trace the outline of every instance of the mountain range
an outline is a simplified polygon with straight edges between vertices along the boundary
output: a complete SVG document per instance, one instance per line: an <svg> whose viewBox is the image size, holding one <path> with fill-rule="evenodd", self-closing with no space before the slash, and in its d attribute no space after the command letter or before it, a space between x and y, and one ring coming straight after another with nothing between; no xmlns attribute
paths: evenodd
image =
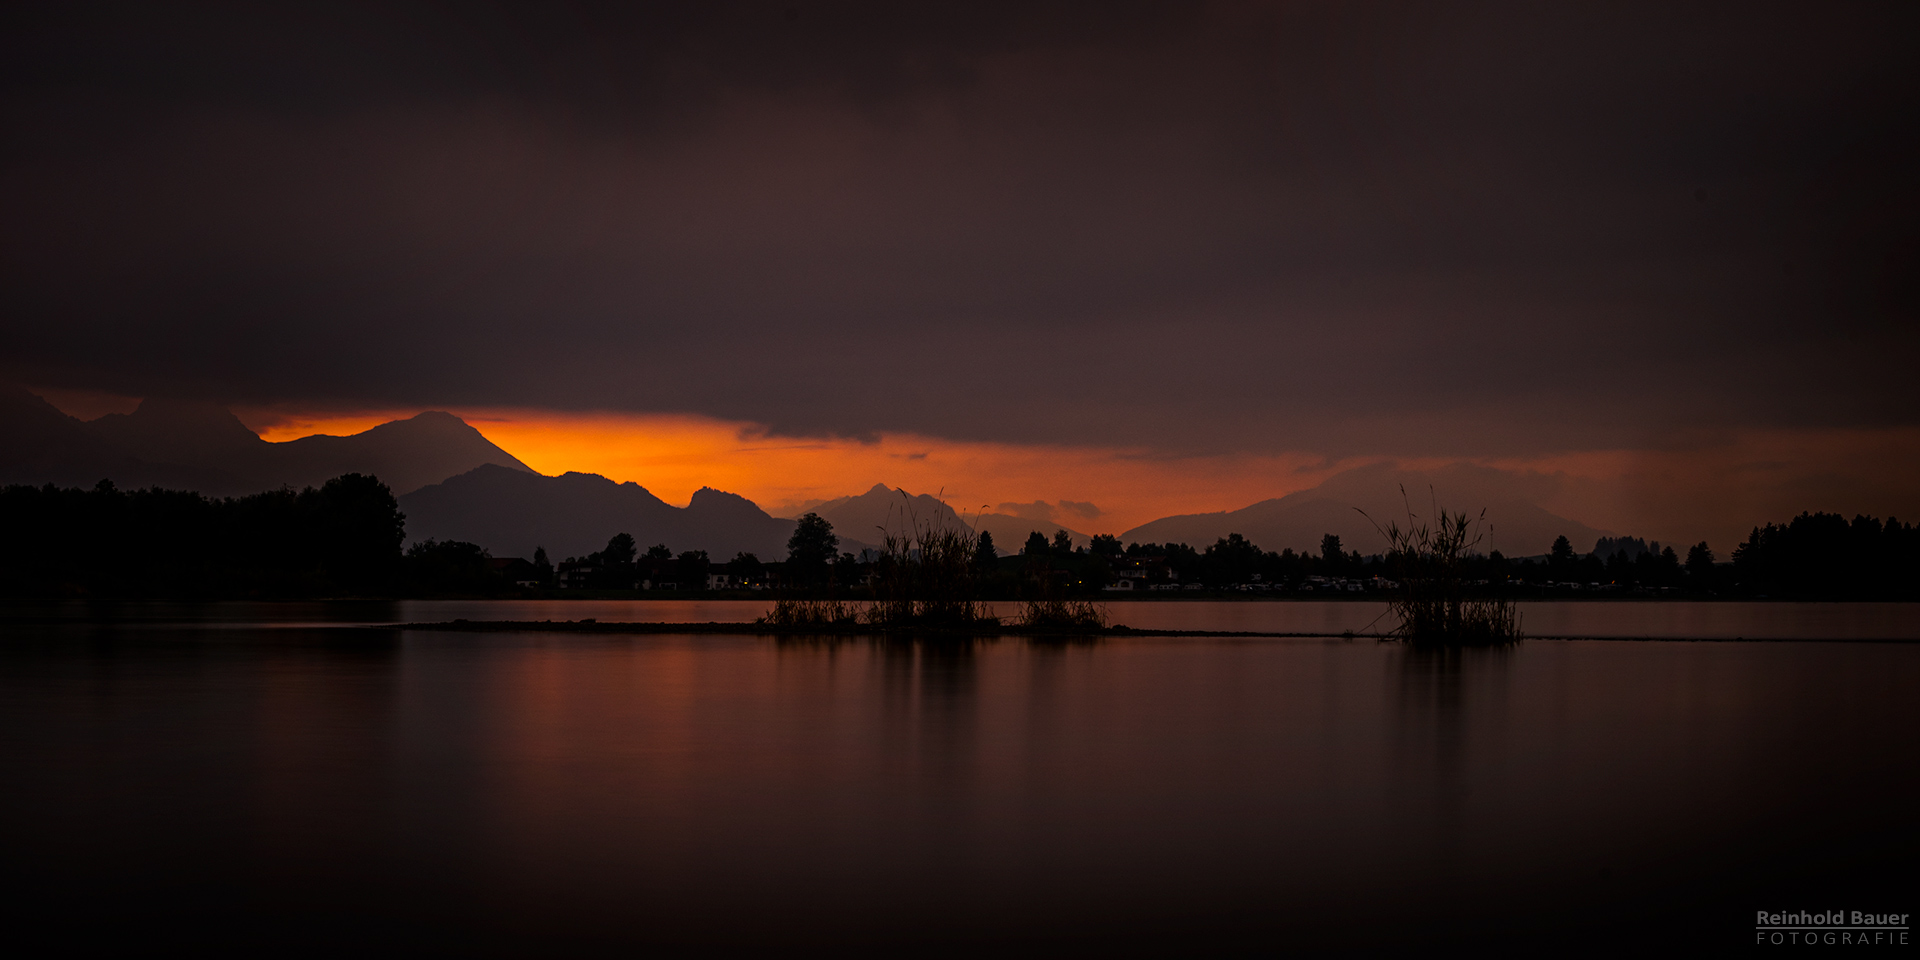
<svg viewBox="0 0 1920 960"><path fill-rule="evenodd" d="M1408 527L1408 513L1429 522L1438 508L1484 510L1487 523L1482 552L1497 549L1512 557L1545 555L1556 537L1566 535L1578 551L1585 551L1607 532L1550 512L1537 504L1539 480L1510 472L1460 463L1430 471L1409 471L1378 463L1339 473L1315 487L1232 511L1170 516L1130 529L1120 536L1121 542L1183 542L1198 548L1236 532L1269 551L1285 548L1318 553L1323 534L1339 535L1344 549L1369 554L1384 552L1387 543L1379 528L1392 521Z"/></svg>
<svg viewBox="0 0 1920 960"><path fill-rule="evenodd" d="M161 486L196 490L211 496L243 495L274 488L316 486L344 472L377 474L398 495L489 464L531 474L531 469L451 413L427 412L349 436L316 435L280 443L263 440L225 408L206 402L147 399L131 414L110 414L87 422L71 417L22 388L0 385L0 482L87 485L106 477L123 487Z"/></svg>
<svg viewBox="0 0 1920 960"><path fill-rule="evenodd" d="M1056 530L1066 529L1076 546L1088 545L1091 536L1053 523L996 513L963 516L935 496L926 494L912 495L903 490L878 483L863 494L814 503L805 509L828 520L842 540L841 549L853 553L880 542L888 535L909 534L913 526L958 527L991 534L996 547L1002 555L1019 551L1031 532L1038 531L1051 538Z"/></svg>
<svg viewBox="0 0 1920 960"><path fill-rule="evenodd" d="M0 482L89 486L108 478L124 489L151 486L195 490L211 496L243 495L283 487L317 486L340 474L354 472L377 476L394 491L407 518L408 540L457 539L478 543L499 556L529 557L541 545L556 559L600 550L614 533L628 532L644 547L663 542L676 552L698 548L721 560L745 550L769 559L783 558L795 521L773 518L743 497L711 489L700 489L686 508L671 506L633 482L619 483L594 474L540 475L451 413L427 412L348 436L317 435L279 443L263 440L225 408L212 403L154 398L142 401L134 412L81 421L18 386L0 384Z"/></svg>
<svg viewBox="0 0 1920 960"><path fill-rule="evenodd" d="M489 464L399 497L400 506L406 514L408 540L453 539L479 543L497 556L531 557L537 547L544 547L553 561L601 550L614 533L631 533L640 549L662 543L675 553L704 549L713 560L729 560L738 552L750 552L765 560L783 559L796 521L772 517L744 497L705 487L694 493L687 508L672 507L635 482L618 483L600 475L572 472L554 477Z"/></svg>
<svg viewBox="0 0 1920 960"><path fill-rule="evenodd" d="M0 483L83 485L109 478L124 488L155 485L221 496L312 485L349 471L377 475L393 489L407 515L408 540L457 539L478 543L499 556L529 556L541 546L555 559L599 550L615 532L632 533L642 548L660 542L675 551L704 550L717 561L748 551L766 560L782 558L796 521L771 515L739 495L703 487L685 508L668 504L638 484L585 473L540 475L451 413L427 412L349 436L318 435L280 443L263 440L227 410L211 403L148 399L133 412L80 421L22 388L0 384ZM1562 534L1582 550L1610 533L1552 513L1536 502L1546 491L1541 478L1459 463L1433 471L1406 471L1383 463L1339 473L1316 487L1235 510L1164 517L1122 533L1121 542L1183 542L1200 549L1234 532L1267 549L1318 550L1322 534L1337 534L1345 548L1373 554L1386 545L1375 524L1431 513L1433 505L1485 507L1490 529L1481 549L1498 549L1512 556L1540 555ZM1030 533L1066 529L1076 545L1085 546L1089 535L1052 523L992 512L965 518L938 498L877 484L865 493L816 503L809 508L832 523L845 551L857 553L917 524L955 525L991 533L1001 553L1018 552Z"/></svg>

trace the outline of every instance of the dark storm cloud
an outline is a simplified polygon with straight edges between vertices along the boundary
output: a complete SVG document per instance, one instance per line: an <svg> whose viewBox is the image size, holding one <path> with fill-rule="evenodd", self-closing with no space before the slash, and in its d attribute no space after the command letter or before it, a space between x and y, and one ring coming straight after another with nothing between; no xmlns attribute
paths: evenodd
<svg viewBox="0 0 1920 960"><path fill-rule="evenodd" d="M1907 6L1511 7L1304 5L925 6L447 7L46 8L7 13L0 231L9 377L54 386L316 404L545 406L706 412L804 434L913 430L959 438L1147 444L1168 450L1314 448L1333 452L1494 453L1653 443L1704 427L1913 423L1916 25Z"/></svg>
<svg viewBox="0 0 1920 960"><path fill-rule="evenodd" d="M1045 522L1082 522L1095 519L1103 515L1104 511L1092 502L1063 500L1053 503L1037 500L1032 502L1002 502L995 508L997 512L1019 518Z"/></svg>

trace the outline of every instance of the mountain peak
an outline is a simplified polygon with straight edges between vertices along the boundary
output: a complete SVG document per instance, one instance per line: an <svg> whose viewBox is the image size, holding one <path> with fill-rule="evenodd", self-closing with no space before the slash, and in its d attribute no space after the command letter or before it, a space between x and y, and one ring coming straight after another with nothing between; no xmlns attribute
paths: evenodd
<svg viewBox="0 0 1920 960"><path fill-rule="evenodd" d="M165 398L145 398L131 414L109 414L86 423L89 430L143 460L160 463L196 464L234 457L257 458L268 444L223 406L211 402Z"/></svg>
<svg viewBox="0 0 1920 960"><path fill-rule="evenodd" d="M476 429L459 416L443 411L424 411L409 418L390 422L380 426L409 426L414 428L453 431L463 433L479 433Z"/></svg>
<svg viewBox="0 0 1920 960"><path fill-rule="evenodd" d="M273 445L284 450L286 459L301 466L301 473L316 477L352 464L363 472L373 471L399 495L466 472L481 464L491 464L531 474L535 471L499 447L459 417L442 411L428 411L407 419L387 422L350 436L315 435Z"/></svg>
<svg viewBox="0 0 1920 960"><path fill-rule="evenodd" d="M864 540L877 540L877 533L899 533L927 525L965 527L965 522L944 502L929 493L916 495L880 483L861 494L817 503L810 511L828 520L839 535Z"/></svg>
<svg viewBox="0 0 1920 960"><path fill-rule="evenodd" d="M89 484L103 476L132 476L145 479L144 475L128 472L131 464L127 456L85 424L58 409L43 398L13 384L0 382L0 481L38 484L51 481Z"/></svg>
<svg viewBox="0 0 1920 960"><path fill-rule="evenodd" d="M1437 507L1466 511L1476 517L1483 507L1489 525L1482 549L1498 549L1514 557L1543 554L1556 535L1565 535L1578 542L1589 542L1606 533L1544 509L1536 500L1552 492L1553 479L1528 472L1508 471L1462 463L1414 471L1389 462L1360 466L1329 477L1318 486L1230 511L1165 517L1121 533L1122 541L1183 542L1198 548L1230 533L1239 532L1267 551L1288 547L1312 552L1324 534L1340 536L1344 547L1372 553L1385 547L1373 517L1385 522L1411 513L1428 519Z"/></svg>
<svg viewBox="0 0 1920 960"><path fill-rule="evenodd" d="M764 511L751 501L740 495L703 486L692 495L687 510L706 514L723 513L736 513L763 517L767 516Z"/></svg>
<svg viewBox="0 0 1920 960"><path fill-rule="evenodd" d="M675 552L698 548L721 560L741 551L777 557L794 529L794 521L772 518L743 497L706 487L695 493L688 508L672 507L631 481L620 483L596 474L571 472L555 477L519 473L490 464L459 476L400 496L409 539L461 539L481 544L500 556L527 556L539 545L555 556L582 555L601 548L613 534L627 532L642 544L665 543Z"/></svg>
<svg viewBox="0 0 1920 960"><path fill-rule="evenodd" d="M478 443L497 450L478 430L456 415L442 411L426 411L409 418L383 423L351 436L362 437L406 437L418 442L423 440L458 443ZM516 459L506 456L501 465L524 469L528 469Z"/></svg>
<svg viewBox="0 0 1920 960"><path fill-rule="evenodd" d="M156 483L219 496L251 493L283 486L315 486L346 472L375 475L398 495L489 465L530 475L535 472L457 416L444 411L428 411L347 436L315 435L284 442L267 442L223 406L203 400L147 397L129 414L111 414L84 422L68 416L28 390L0 383L0 438L8 448L0 453L0 471L8 480L90 482L107 476L128 487Z"/></svg>
<svg viewBox="0 0 1920 960"><path fill-rule="evenodd" d="M68 420L77 424L82 422L68 415L40 396L16 384L10 382L0 381L0 409L10 413L19 412L36 417Z"/></svg>

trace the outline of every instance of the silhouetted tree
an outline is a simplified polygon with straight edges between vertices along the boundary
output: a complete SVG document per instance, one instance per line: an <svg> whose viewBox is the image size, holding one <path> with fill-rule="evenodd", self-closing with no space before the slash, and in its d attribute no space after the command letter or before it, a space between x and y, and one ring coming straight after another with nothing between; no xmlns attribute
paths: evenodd
<svg viewBox="0 0 1920 960"><path fill-rule="evenodd" d="M977 571L983 573L991 571L997 566L997 550L990 532L982 530L977 537L974 554L974 565Z"/></svg>
<svg viewBox="0 0 1920 960"><path fill-rule="evenodd" d="M830 571L830 584L837 586L853 586L860 582L862 575L860 558L851 552L842 552L835 558Z"/></svg>
<svg viewBox="0 0 1920 960"><path fill-rule="evenodd" d="M1680 559L1671 545L1661 549L1655 569L1653 582L1662 587L1678 586L1681 575Z"/></svg>
<svg viewBox="0 0 1920 960"><path fill-rule="evenodd" d="M430 539L413 544L405 553L405 572L409 592L416 594L450 594L481 595L499 593L510 585L491 568L488 552L476 544L455 540L439 541Z"/></svg>
<svg viewBox="0 0 1920 960"><path fill-rule="evenodd" d="M674 554L668 546L663 543L650 546L642 558L649 561L665 561L674 559Z"/></svg>
<svg viewBox="0 0 1920 960"><path fill-rule="evenodd" d="M355 592L378 592L389 584L405 535L405 518L389 488L373 476L350 473L326 481L314 498L310 489L301 499L312 504L317 536L316 548L326 580Z"/></svg>
<svg viewBox="0 0 1920 960"><path fill-rule="evenodd" d="M1089 552L1102 557L1113 558L1121 556L1124 551L1122 546L1115 536L1108 534L1100 534L1092 537L1089 546Z"/></svg>
<svg viewBox="0 0 1920 960"><path fill-rule="evenodd" d="M612 536L603 550L592 555L589 559L598 563L598 587L602 589L632 590L637 580L636 543L630 534L622 532Z"/></svg>
<svg viewBox="0 0 1920 960"><path fill-rule="evenodd" d="M711 565L708 554L704 551L685 551L680 554L676 561L675 577L683 590L705 590Z"/></svg>
<svg viewBox="0 0 1920 960"><path fill-rule="evenodd" d="M551 588L555 585L554 576L554 568L543 546L537 546L534 554L533 563L538 581L543 588Z"/></svg>
<svg viewBox="0 0 1920 960"><path fill-rule="evenodd" d="M1071 535L1063 529L1058 529L1053 536L1051 543L1052 550L1055 555L1065 557L1073 555L1074 551Z"/></svg>
<svg viewBox="0 0 1920 960"><path fill-rule="evenodd" d="M637 551L634 538L629 533L618 533L611 538L599 555L604 563L630 563L635 560Z"/></svg>
<svg viewBox="0 0 1920 960"><path fill-rule="evenodd" d="M1030 557L1042 557L1052 552L1047 537L1039 531L1032 531L1027 539L1021 551L1022 555Z"/></svg>
<svg viewBox="0 0 1920 960"><path fill-rule="evenodd" d="M1223 586L1250 581L1263 559L1263 555L1257 546L1238 533L1230 533L1227 537L1219 540L1205 551L1202 560L1202 579L1210 585Z"/></svg>
<svg viewBox="0 0 1920 960"><path fill-rule="evenodd" d="M1341 575L1347 565L1347 559L1340 537L1331 533L1323 535L1320 546L1320 555L1323 573L1327 575Z"/></svg>
<svg viewBox="0 0 1920 960"><path fill-rule="evenodd" d="M1168 543L1161 546L1157 552L1165 557L1165 561L1177 578L1183 581L1192 581L1200 579L1203 559L1198 551L1185 543Z"/></svg>
<svg viewBox="0 0 1920 960"><path fill-rule="evenodd" d="M1690 547L1684 565L1689 576L1703 581L1712 573L1715 562L1715 558L1707 543L1703 541Z"/></svg>
<svg viewBox="0 0 1920 960"><path fill-rule="evenodd" d="M90 489L16 486L0 491L0 592L68 596L259 597L384 594L396 589L405 523L390 492L373 477L346 475L315 489L271 491L246 497L212 500L192 492L157 489L123 491L104 480Z"/></svg>
<svg viewBox="0 0 1920 960"><path fill-rule="evenodd" d="M764 565L753 552L738 552L732 560L727 563L728 570L740 584L756 582L764 577Z"/></svg>
<svg viewBox="0 0 1920 960"><path fill-rule="evenodd" d="M1892 517L1884 524L1871 516L1857 515L1850 521L1838 514L1803 513L1787 523L1754 528L1747 541L1735 549L1732 557L1734 574L1741 589L1758 595L1832 599L1873 596L1910 597L1919 592L1915 580L1920 573L1912 547L1912 529Z"/></svg>
<svg viewBox="0 0 1920 960"><path fill-rule="evenodd" d="M799 520L795 530L788 542L787 574L801 585L816 586L826 583L829 573L829 565L836 556L839 539L833 532L831 523L816 513L808 513Z"/></svg>
<svg viewBox="0 0 1920 960"><path fill-rule="evenodd" d="M1550 549L1548 560L1549 570L1557 575L1565 576L1570 574L1575 557L1572 545L1566 536L1560 534L1553 542Z"/></svg>

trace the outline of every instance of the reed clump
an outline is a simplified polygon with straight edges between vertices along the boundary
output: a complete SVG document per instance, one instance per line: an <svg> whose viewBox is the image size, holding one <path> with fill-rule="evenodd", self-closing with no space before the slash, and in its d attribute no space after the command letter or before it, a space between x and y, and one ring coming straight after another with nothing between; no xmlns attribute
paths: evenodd
<svg viewBox="0 0 1920 960"><path fill-rule="evenodd" d="M1044 598L1025 601L1018 623L1023 628L1043 632L1088 632L1104 630L1109 624L1105 609L1087 600Z"/></svg>
<svg viewBox="0 0 1920 960"><path fill-rule="evenodd" d="M872 584L875 598L865 613L866 624L882 630L931 629L968 629L998 625L999 621L978 600L981 586L974 560L978 543L971 531L936 522L921 523L909 504L903 508L905 525L901 531L882 530L882 551L874 566Z"/></svg>
<svg viewBox="0 0 1920 960"><path fill-rule="evenodd" d="M1485 510L1475 517L1442 509L1435 503L1431 520L1422 520L1407 506L1406 527L1393 520L1383 526L1367 516L1389 543L1388 565L1402 581L1402 593L1388 605L1399 622L1390 635L1409 643L1454 646L1480 646L1508 644L1521 638L1521 622L1515 603L1506 599L1469 597L1462 563L1486 537Z"/></svg>
<svg viewBox="0 0 1920 960"><path fill-rule="evenodd" d="M854 626L859 622L861 611L857 605L838 600L781 599L776 601L772 610L755 620L755 624L790 629L829 628L836 629Z"/></svg>

